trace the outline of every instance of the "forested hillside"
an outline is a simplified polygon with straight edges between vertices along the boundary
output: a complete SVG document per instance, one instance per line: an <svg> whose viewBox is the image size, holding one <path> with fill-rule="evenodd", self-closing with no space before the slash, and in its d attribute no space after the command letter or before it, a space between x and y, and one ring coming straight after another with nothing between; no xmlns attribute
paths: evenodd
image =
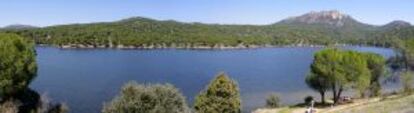
<svg viewBox="0 0 414 113"><path fill-rule="evenodd" d="M163 21L146 18L138 17L131 18L113 22L108 22L84 24L61 25L38 28L16 29L6 29L0 30L2 32L12 32L34 40L39 44L49 44L66 48L245 48L265 46L277 46L294 45L298 46L309 45L346 44L357 44L381 46L390 46L394 40L414 37L414 29L409 23L403 26L397 23L392 23L382 26L375 26L362 23L355 20L348 16L335 11L323 11L321 12L313 12L293 18L286 19L274 24L266 25L226 25L214 24L192 23L186 23L169 20L170 21Z"/></svg>

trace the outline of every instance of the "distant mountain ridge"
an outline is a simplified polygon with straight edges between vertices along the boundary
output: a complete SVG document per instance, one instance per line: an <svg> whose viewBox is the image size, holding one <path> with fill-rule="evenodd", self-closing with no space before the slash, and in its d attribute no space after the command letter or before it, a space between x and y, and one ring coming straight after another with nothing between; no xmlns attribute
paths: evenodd
<svg viewBox="0 0 414 113"><path fill-rule="evenodd" d="M37 28L39 27L29 25L17 24L12 24L14 25L10 25L0 28L3 29L15 29L13 30L20 29L32 29Z"/></svg>
<svg viewBox="0 0 414 113"><path fill-rule="evenodd" d="M408 22L400 20L395 20L397 21L393 21L387 24L382 26L383 29L388 29L386 30L393 29L401 29L413 26Z"/></svg>
<svg viewBox="0 0 414 113"><path fill-rule="evenodd" d="M341 12L337 10L327 10L325 11L312 11L299 16L296 16L287 18L275 23L275 24L290 25L306 25L304 24L311 25L325 25L329 26L342 27L348 25L370 26L371 27L375 25L373 25L360 22L353 18L349 15ZM117 21L113 21L116 22L132 22L136 21L157 22L169 22L186 23L188 22L183 22L172 20L166 20L162 21L154 19L143 17L138 17L140 16L136 17L133 17L124 19ZM401 20L396 20L383 25L382 27L392 28L396 27L397 28L412 27L411 23ZM18 24L14 24L3 27L1 28L4 29L27 29L38 28L40 27L30 25ZM205 23L197 22L194 22L190 23L187 24L203 24ZM227 25L225 24L216 24L219 25ZM102 22L105 23L112 23L110 22ZM94 24L92 23L84 23L87 24ZM74 24L67 24L70 25L76 25ZM62 26L60 25L54 25L57 26ZM102 23L100 22L95 22L98 23Z"/></svg>

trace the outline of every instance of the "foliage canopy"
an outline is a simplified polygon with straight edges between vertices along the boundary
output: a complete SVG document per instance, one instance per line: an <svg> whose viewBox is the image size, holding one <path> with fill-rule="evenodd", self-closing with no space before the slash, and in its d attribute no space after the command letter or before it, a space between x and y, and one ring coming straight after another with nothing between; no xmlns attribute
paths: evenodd
<svg viewBox="0 0 414 113"><path fill-rule="evenodd" d="M23 38L17 35L11 34L6 34L0 33L0 95L2 98L6 98L26 89L30 83L36 76L37 71L36 56L33 42Z"/></svg>
<svg viewBox="0 0 414 113"><path fill-rule="evenodd" d="M237 83L229 78L226 74L222 73L220 73L215 79L211 81L207 88L203 91L196 97L194 107L196 112L199 113L240 113L241 111L241 105L240 94L239 89Z"/></svg>
<svg viewBox="0 0 414 113"><path fill-rule="evenodd" d="M175 87L169 84L162 85L158 84L154 85L141 85L134 82L130 82L122 87L121 92L118 96L114 98L111 102L104 105L102 112L105 113L185 113L189 112L189 110L184 97Z"/></svg>

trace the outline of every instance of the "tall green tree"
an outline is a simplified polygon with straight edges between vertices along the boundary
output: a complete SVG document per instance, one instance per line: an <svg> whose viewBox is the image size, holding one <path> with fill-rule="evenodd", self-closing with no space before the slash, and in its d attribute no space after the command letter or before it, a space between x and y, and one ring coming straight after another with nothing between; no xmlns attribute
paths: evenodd
<svg viewBox="0 0 414 113"><path fill-rule="evenodd" d="M194 107L196 112L199 113L240 113L241 111L241 105L240 94L239 89L237 83L233 80L230 79L226 74L222 73L220 73L215 79L211 81L207 88L203 91L196 97Z"/></svg>
<svg viewBox="0 0 414 113"><path fill-rule="evenodd" d="M37 71L36 56L35 52L34 43L21 37L17 35L11 34L6 34L0 33L0 97L7 98L14 95L19 92L20 92L26 89L30 83L36 76Z"/></svg>
<svg viewBox="0 0 414 113"><path fill-rule="evenodd" d="M396 58L398 62L393 62L391 63L401 64L403 69L408 70L414 68L414 39L410 39L406 40L398 40L394 41L393 45L394 45L395 50L398 51Z"/></svg>
<svg viewBox="0 0 414 113"><path fill-rule="evenodd" d="M381 83L380 79L381 77L385 77L385 66L386 62L384 57L378 54L370 53L365 53L364 55L367 61L367 64L371 74L370 86L369 90L370 96L379 96L381 93Z"/></svg>
<svg viewBox="0 0 414 113"><path fill-rule="evenodd" d="M320 52L315 53L314 60L311 65L311 74L308 76L306 81L310 87L316 90L321 93L328 88L332 91L333 96L334 100L334 103L337 103L341 95L344 90L350 88L354 88L358 90L362 97L366 90L369 86L371 75L369 70L367 64L366 60L362 54L358 52L346 50L342 50L335 48L327 49L319 51Z"/></svg>
<svg viewBox="0 0 414 113"><path fill-rule="evenodd" d="M311 65L311 73L316 76L320 76L320 78L324 78L328 81L329 87L332 90L333 94L334 102L336 103L338 99L344 88L344 87L348 82L345 76L344 70L345 69L341 68L341 62L343 55L342 55L340 50L338 49L326 49L320 51L316 53L315 54L313 63Z"/></svg>
<svg viewBox="0 0 414 113"><path fill-rule="evenodd" d="M404 50L406 58L406 64L408 68L413 69L414 69L414 39L409 39L411 40L406 40L405 43L405 48Z"/></svg>
<svg viewBox="0 0 414 113"><path fill-rule="evenodd" d="M366 95L366 92L369 87L371 78L371 74L369 69L368 66L367 61L363 53L358 52L354 51L345 51L342 63L343 63L343 67L345 71L345 75L349 82L351 86L352 87L356 89L359 93L360 96L363 97Z"/></svg>

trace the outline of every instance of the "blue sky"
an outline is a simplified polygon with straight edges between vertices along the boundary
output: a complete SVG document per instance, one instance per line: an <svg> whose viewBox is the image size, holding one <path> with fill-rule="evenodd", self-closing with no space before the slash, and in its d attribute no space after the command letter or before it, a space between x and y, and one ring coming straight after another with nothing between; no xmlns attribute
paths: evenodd
<svg viewBox="0 0 414 113"><path fill-rule="evenodd" d="M385 24L393 20L404 20L414 24L414 2L410 0L0 0L0 26L4 26L12 24L26 24L38 26L46 26L60 24L80 23L99 22L114 21L135 16L139 16L163 20L171 19L180 21L189 22L217 23L224 24L268 24L276 22L288 17L300 15L311 11L332 10L337 10L350 15L361 22L377 25Z"/></svg>

